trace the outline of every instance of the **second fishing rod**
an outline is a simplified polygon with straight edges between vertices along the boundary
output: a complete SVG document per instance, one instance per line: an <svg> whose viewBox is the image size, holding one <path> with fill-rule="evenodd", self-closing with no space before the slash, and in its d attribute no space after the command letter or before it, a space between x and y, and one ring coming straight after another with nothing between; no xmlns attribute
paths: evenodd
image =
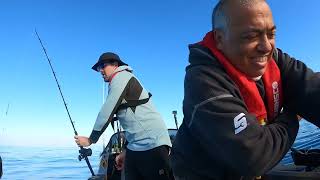
<svg viewBox="0 0 320 180"><path fill-rule="evenodd" d="M70 114L61 89L55 73L52 65L46 50L36 29L35 32L40 43L45 54L47 60L49 64L54 77L60 93L62 99L66 110L70 121L74 131L74 133L77 137L78 134L76 130ZM90 171L92 175L93 176L94 176L94 172L88 158L88 156L91 156L92 152L93 151L89 148L87 148L87 149L81 146L78 147L80 147L79 154L78 158L80 162L84 158Z"/></svg>

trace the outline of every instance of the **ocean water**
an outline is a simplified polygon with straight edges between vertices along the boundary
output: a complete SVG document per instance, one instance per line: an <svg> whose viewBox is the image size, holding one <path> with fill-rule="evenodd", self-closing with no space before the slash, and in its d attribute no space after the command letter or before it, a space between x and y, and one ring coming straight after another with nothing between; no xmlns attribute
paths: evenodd
<svg viewBox="0 0 320 180"><path fill-rule="evenodd" d="M85 160L79 161L78 158L78 147L59 148L45 147L12 147L0 146L0 154L2 158L3 162L3 170L4 174L1 180L26 180L61 179L84 180L90 178L91 174L86 164ZM100 149L97 148L93 149L93 155L89 157L90 162L95 172L97 172L98 168L99 160L99 156L102 149L100 146Z"/></svg>
<svg viewBox="0 0 320 180"><path fill-rule="evenodd" d="M63 179L82 180L88 179L91 175L89 170L84 160L83 159L80 163L77 158L78 154L78 147L68 148L36 147L12 147L0 146L0 155L2 156L3 162L4 174L1 180L32 180L55 179ZM315 126L305 121L301 121L298 136L293 146L296 148L320 148L320 130ZM93 146L93 155L89 157L92 166L96 173L98 169L100 151L102 151L102 147ZM293 163L289 151L281 163L286 164Z"/></svg>

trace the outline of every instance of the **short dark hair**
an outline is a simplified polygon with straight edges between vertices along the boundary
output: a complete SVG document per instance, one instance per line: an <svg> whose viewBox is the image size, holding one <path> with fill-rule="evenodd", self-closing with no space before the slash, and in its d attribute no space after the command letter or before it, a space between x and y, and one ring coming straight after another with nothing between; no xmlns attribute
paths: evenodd
<svg viewBox="0 0 320 180"><path fill-rule="evenodd" d="M229 3L233 3L236 1L241 5L239 6L245 7L255 5L253 4L259 1L266 1L264 0L219 0L219 1L214 8L212 14L212 30L216 30L219 29L225 31L229 22L228 13L226 8Z"/></svg>
<svg viewBox="0 0 320 180"><path fill-rule="evenodd" d="M217 4L215 6L212 13L212 28L213 30L218 29L219 25L219 21L218 23L219 20L218 17L222 16L223 12L222 9L222 5L224 1L223 0L219 0Z"/></svg>

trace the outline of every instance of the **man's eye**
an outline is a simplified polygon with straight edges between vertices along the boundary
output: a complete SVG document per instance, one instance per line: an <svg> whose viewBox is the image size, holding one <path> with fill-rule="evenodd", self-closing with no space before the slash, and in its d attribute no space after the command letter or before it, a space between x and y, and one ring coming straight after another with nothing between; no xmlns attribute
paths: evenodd
<svg viewBox="0 0 320 180"><path fill-rule="evenodd" d="M251 34L247 34L243 36L243 39L247 40L251 40L256 38L258 35L255 33L249 33Z"/></svg>
<svg viewBox="0 0 320 180"><path fill-rule="evenodd" d="M270 39L274 39L276 35L276 33L274 32L270 33L269 32L268 36Z"/></svg>

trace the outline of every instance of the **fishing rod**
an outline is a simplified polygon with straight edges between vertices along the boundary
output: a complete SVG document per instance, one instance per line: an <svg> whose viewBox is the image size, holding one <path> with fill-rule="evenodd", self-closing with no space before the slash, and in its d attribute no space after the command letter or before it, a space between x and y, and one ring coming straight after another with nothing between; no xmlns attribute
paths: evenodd
<svg viewBox="0 0 320 180"><path fill-rule="evenodd" d="M6 115L7 117L8 113L10 103L8 103L6 111Z"/></svg>
<svg viewBox="0 0 320 180"><path fill-rule="evenodd" d="M61 96L66 110L70 121L73 129L74 130L74 134L77 136L78 134L75 128L74 123L71 118L71 116L70 114L61 89L55 73L53 69L53 67L49 58L46 50L44 46L36 29L35 28L35 32L39 41L46 56L46 60L47 59L50 66L51 70L53 74L57 85ZM92 175L93 177L94 175L94 173L91 165L89 161L88 156L91 156L92 152L92 151L89 147L88 149L84 148L82 147L84 146L79 146L80 148L79 153L80 153L78 157L79 161L83 160L81 159L85 159L87 165Z"/></svg>
<svg viewBox="0 0 320 180"><path fill-rule="evenodd" d="M177 119L176 114L177 116L177 111L175 109L173 112L172 110L172 115L173 113L174 117L176 128L177 130L179 128Z"/></svg>

